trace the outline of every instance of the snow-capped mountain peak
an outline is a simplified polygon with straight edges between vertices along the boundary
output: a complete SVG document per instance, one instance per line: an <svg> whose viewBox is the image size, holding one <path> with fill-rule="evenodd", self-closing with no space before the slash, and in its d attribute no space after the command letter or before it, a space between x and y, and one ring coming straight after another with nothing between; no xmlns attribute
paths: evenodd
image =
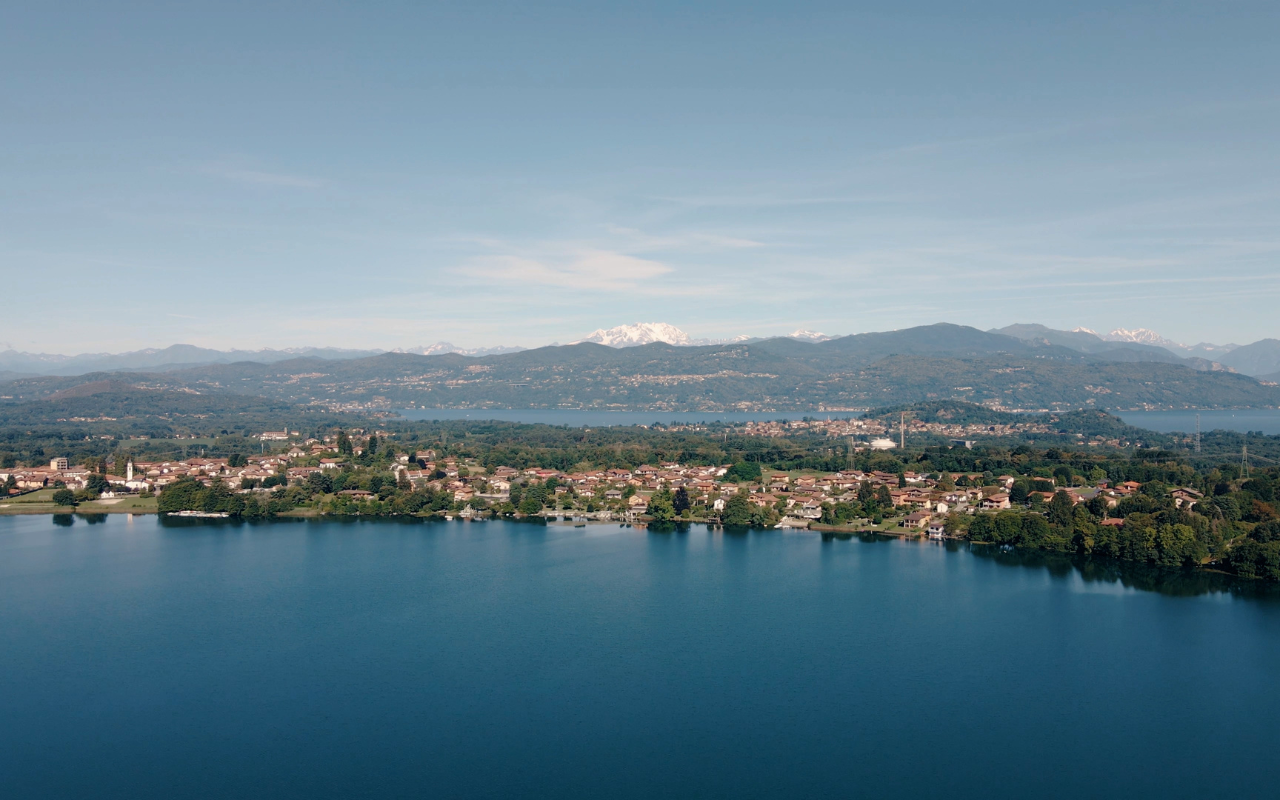
<svg viewBox="0 0 1280 800"><path fill-rule="evenodd" d="M809 342L821 342L830 340L836 338L825 334L803 329L799 329L787 335L786 337Z"/></svg>
<svg viewBox="0 0 1280 800"><path fill-rule="evenodd" d="M1079 326L1070 330L1073 333L1084 333L1103 338L1103 337L1093 330L1083 326Z"/></svg>
<svg viewBox="0 0 1280 800"><path fill-rule="evenodd" d="M477 356L494 355L521 351L527 348L515 346L503 346L466 349L445 341L441 341L434 344L404 349L396 349L391 352L425 355L431 355L451 353L467 356Z"/></svg>
<svg viewBox="0 0 1280 800"><path fill-rule="evenodd" d="M1169 349L1187 349L1184 345L1168 339L1153 331L1144 328L1132 329L1117 328L1103 337L1106 341L1129 342L1157 346Z"/></svg>
<svg viewBox="0 0 1280 800"><path fill-rule="evenodd" d="M572 344L588 342L614 347L625 347L642 345L658 342L682 346L692 344L688 334L676 327L666 323L637 323L632 325L623 325L607 329L599 329Z"/></svg>

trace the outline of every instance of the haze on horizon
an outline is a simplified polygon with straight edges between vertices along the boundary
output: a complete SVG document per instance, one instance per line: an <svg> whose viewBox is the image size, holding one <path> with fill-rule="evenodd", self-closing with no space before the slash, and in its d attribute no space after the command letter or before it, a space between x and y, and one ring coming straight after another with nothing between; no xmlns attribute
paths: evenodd
<svg viewBox="0 0 1280 800"><path fill-rule="evenodd" d="M301 347L394 348L447 340L464 347L544 344L639 320L670 322L697 338L785 334L800 327L839 335L948 321L984 329L1025 321L1066 329L1149 328L1180 342L1244 343L1275 336L1280 246L1279 7L1273 3L1080 3L1058 8L983 1L975 4L651 3L634 9L510 4L184 4L180 7L107 2L16 6L0 12L0 266L6 299L0 341L29 352L118 352L181 342L220 349Z"/></svg>

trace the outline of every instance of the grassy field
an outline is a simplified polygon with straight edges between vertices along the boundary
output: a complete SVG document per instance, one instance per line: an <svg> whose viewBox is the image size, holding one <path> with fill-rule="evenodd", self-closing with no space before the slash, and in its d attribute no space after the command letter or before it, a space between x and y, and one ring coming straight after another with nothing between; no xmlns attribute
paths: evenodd
<svg viewBox="0 0 1280 800"><path fill-rule="evenodd" d="M157 501L156 497L142 498L135 495L122 498L108 499L83 503L78 506L76 510L87 513L155 513L157 509Z"/></svg>
<svg viewBox="0 0 1280 800"><path fill-rule="evenodd" d="M45 489L8 499L0 500L0 515L24 514L79 513L156 513L156 498L141 498L134 496L81 503L77 506L58 506L52 502L53 489Z"/></svg>

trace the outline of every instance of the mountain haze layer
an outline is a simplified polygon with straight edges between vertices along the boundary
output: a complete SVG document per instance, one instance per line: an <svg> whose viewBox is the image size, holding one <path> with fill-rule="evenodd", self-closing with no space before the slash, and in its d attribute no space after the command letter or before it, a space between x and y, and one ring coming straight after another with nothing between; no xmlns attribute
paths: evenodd
<svg viewBox="0 0 1280 800"><path fill-rule="evenodd" d="M130 376L150 389L257 396L275 401L340 409L453 408L574 408L669 411L700 410L811 411L876 407L896 403L957 400L1003 409L1280 407L1280 389L1222 369L1196 369L1159 347L1150 359L1137 343L1093 354L1021 332L1026 338L953 325L940 324L895 331L842 337L814 343L785 337L718 345L682 346L659 342L625 348L585 343L479 357L393 353L350 359L299 358L271 363L241 362ZM33 402L89 380L112 380L112 373L72 378L27 378L0 384L0 393L11 403Z"/></svg>

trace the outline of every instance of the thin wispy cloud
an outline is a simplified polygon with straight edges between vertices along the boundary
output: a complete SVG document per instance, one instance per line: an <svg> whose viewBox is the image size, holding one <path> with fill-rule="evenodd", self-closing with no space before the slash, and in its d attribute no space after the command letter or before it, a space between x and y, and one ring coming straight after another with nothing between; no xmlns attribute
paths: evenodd
<svg viewBox="0 0 1280 800"><path fill-rule="evenodd" d="M659 262L610 251L590 250L567 254L559 257L530 257L514 255L499 255L481 256L472 260L465 272L487 279L523 284L609 291L619 291L637 288L642 282L652 280L673 272L672 268Z"/></svg>

